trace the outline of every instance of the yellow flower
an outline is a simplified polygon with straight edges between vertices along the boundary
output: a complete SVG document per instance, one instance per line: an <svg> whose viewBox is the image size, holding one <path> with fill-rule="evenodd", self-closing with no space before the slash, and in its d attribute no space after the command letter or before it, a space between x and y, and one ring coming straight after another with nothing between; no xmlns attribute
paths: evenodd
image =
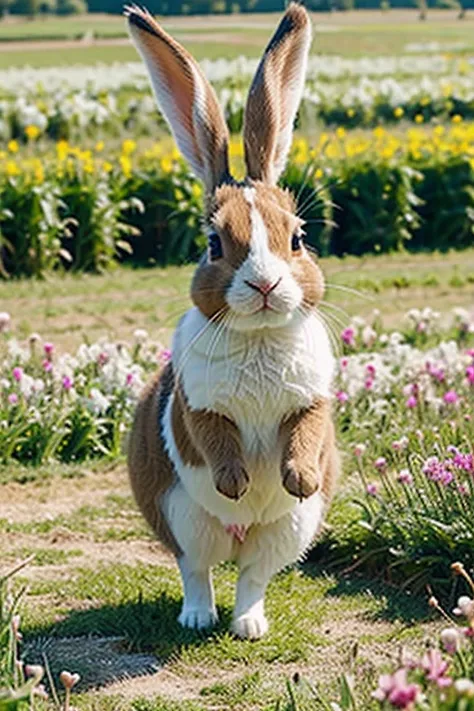
<svg viewBox="0 0 474 711"><path fill-rule="evenodd" d="M104 161L102 165L103 170L107 173L110 173L113 169L113 164L107 161Z"/></svg>
<svg viewBox="0 0 474 711"><path fill-rule="evenodd" d="M342 127L338 127L336 130L336 135L339 139L343 139L346 135L346 132L344 128Z"/></svg>
<svg viewBox="0 0 474 711"><path fill-rule="evenodd" d="M18 166L15 161L9 160L6 164L6 172L8 176L12 177L17 176L20 174L20 170Z"/></svg>
<svg viewBox="0 0 474 711"><path fill-rule="evenodd" d="M96 143L95 147L95 151L98 152L102 152L104 148L104 141L100 141Z"/></svg>
<svg viewBox="0 0 474 711"><path fill-rule="evenodd" d="M160 167L164 173L168 173L172 172L173 168L173 163L170 157L169 156L165 156L161 159L160 163Z"/></svg>
<svg viewBox="0 0 474 711"><path fill-rule="evenodd" d="M382 126L377 126L373 131L375 138L379 140L384 137L386 133Z"/></svg>
<svg viewBox="0 0 474 711"><path fill-rule="evenodd" d="M350 108L346 111L347 116L350 118L352 118L355 114L355 113L354 109Z"/></svg>
<svg viewBox="0 0 474 711"><path fill-rule="evenodd" d="M15 140L10 140L8 143L8 150L12 153L17 153L19 149L19 146L17 141Z"/></svg>
<svg viewBox="0 0 474 711"><path fill-rule="evenodd" d="M122 169L122 171L125 177L130 177L131 173L131 162L128 156L126 155L122 155L119 159L120 165Z"/></svg>
<svg viewBox="0 0 474 711"><path fill-rule="evenodd" d="M404 109L401 107L396 107L394 110L394 114L395 118L401 118L404 114Z"/></svg>
<svg viewBox="0 0 474 711"><path fill-rule="evenodd" d="M31 140L35 140L40 134L40 130L37 126L33 125L27 125L25 129L25 133L28 139Z"/></svg>
<svg viewBox="0 0 474 711"><path fill-rule="evenodd" d="M135 151L136 147L136 142L130 139L127 139L123 141L122 146L122 152L124 156L128 156L130 155Z"/></svg>
<svg viewBox="0 0 474 711"><path fill-rule="evenodd" d="M69 150L69 145L67 141L64 140L60 140L62 141L57 142L56 146L57 156L59 161L63 161L67 157Z"/></svg>
<svg viewBox="0 0 474 711"><path fill-rule="evenodd" d="M439 137L443 135L445 131L444 127L440 125L439 125L435 127L433 132L435 136Z"/></svg>
<svg viewBox="0 0 474 711"><path fill-rule="evenodd" d="M176 200L180 201L184 199L184 193L178 188L176 188L174 192L175 198Z"/></svg>
<svg viewBox="0 0 474 711"><path fill-rule="evenodd" d="M457 114L451 117L453 118L451 119L452 123L457 124L461 123L463 121L463 117L461 115Z"/></svg>
<svg viewBox="0 0 474 711"><path fill-rule="evenodd" d="M44 181L44 169L42 164L40 160L36 159L33 164L34 168L34 174L35 182L38 184L42 184Z"/></svg>
<svg viewBox="0 0 474 711"><path fill-rule="evenodd" d="M415 121L415 123L420 124L424 122L424 116L421 114L417 114L414 119Z"/></svg>
<svg viewBox="0 0 474 711"><path fill-rule="evenodd" d="M427 106L430 102L430 98L425 96L421 98L420 103L421 106Z"/></svg>
<svg viewBox="0 0 474 711"><path fill-rule="evenodd" d="M319 180L323 177L324 173L322 169L320 168L319 168L315 171L314 176L315 180Z"/></svg>
<svg viewBox="0 0 474 711"><path fill-rule="evenodd" d="M201 197L203 191L201 186L200 184L195 182L194 184L193 182L191 189L191 193L194 198L198 198Z"/></svg>

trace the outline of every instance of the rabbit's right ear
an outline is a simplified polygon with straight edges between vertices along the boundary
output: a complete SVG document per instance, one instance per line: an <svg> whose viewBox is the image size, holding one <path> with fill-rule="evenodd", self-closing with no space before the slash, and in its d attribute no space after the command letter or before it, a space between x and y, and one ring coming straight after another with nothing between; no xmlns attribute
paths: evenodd
<svg viewBox="0 0 474 711"><path fill-rule="evenodd" d="M308 14L302 5L293 2L289 6L267 48L259 65L249 93L245 114L244 136L245 158L249 178L275 185L284 168L292 139L293 125L304 87L307 61L311 40L311 24Z"/></svg>
<svg viewBox="0 0 474 711"><path fill-rule="evenodd" d="M159 106L170 127L181 152L188 161L196 175L204 182L208 192L212 191L229 177L228 152L228 130L214 91L196 62L186 50L163 30L149 12L136 6L126 6L124 12L127 18L131 36L148 69L152 86Z"/></svg>

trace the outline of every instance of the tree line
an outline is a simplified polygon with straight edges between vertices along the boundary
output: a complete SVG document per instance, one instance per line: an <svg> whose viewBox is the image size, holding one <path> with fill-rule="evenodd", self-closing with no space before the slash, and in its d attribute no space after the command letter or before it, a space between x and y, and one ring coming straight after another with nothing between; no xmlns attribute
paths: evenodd
<svg viewBox="0 0 474 711"><path fill-rule="evenodd" d="M280 12L284 10L288 0L147 0L147 6L152 13L165 16L174 15L204 15L213 13L222 14L261 12ZM64 15L87 12L101 12L117 14L122 12L123 0L0 0L0 18L7 13L25 15L31 17L50 14ZM311 11L341 11L353 9L381 9L418 7L421 19L426 19L428 7L457 7L460 11L460 17L464 16L465 10L474 7L474 0L412 0L304 0L303 4Z"/></svg>

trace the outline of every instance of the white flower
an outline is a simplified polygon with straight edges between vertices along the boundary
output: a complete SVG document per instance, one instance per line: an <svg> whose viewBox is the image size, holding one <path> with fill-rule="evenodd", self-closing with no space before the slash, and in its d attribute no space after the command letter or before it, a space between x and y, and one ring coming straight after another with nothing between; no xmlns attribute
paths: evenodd
<svg viewBox="0 0 474 711"><path fill-rule="evenodd" d="M464 616L470 621L474 619L474 600L473 600L467 596L461 596L458 600L457 607L453 611L454 614L458 616Z"/></svg>
<svg viewBox="0 0 474 711"><path fill-rule="evenodd" d="M0 312L0 333L3 332L7 331L10 325L11 319L10 315L6 312Z"/></svg>
<svg viewBox="0 0 474 711"><path fill-rule="evenodd" d="M134 338L137 343L140 344L144 343L148 338L148 333L146 330L142 329L136 329L134 332Z"/></svg>
<svg viewBox="0 0 474 711"><path fill-rule="evenodd" d="M450 654L453 654L457 652L459 647L460 637L458 630L454 627L450 627L443 630L440 636L441 642L446 652Z"/></svg>
<svg viewBox="0 0 474 711"><path fill-rule="evenodd" d="M469 679L465 678L460 678L462 679L457 679L454 683L454 687L457 693L462 696L466 696L470 698L474 698L474 682Z"/></svg>

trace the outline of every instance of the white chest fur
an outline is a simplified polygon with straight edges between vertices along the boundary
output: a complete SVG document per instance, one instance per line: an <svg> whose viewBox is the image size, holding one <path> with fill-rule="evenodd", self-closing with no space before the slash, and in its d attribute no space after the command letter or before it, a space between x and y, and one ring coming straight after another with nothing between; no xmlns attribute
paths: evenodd
<svg viewBox="0 0 474 711"><path fill-rule="evenodd" d="M284 328L254 331L250 334L220 329L219 325L210 324L197 308L192 308L182 319L176 332L172 350L174 371L182 384L191 408L212 410L231 418L239 428L251 481L250 491L237 503L227 500L215 491L207 468L198 469L184 466L174 444L169 417L170 405L164 417L163 430L169 452L179 476L189 493L211 513L219 517L225 523L261 523L276 519L294 506L295 500L282 488L279 468L281 453L278 448L278 432L280 424L291 413L310 404L314 397L329 397L334 367L334 360L326 331L318 317L311 314Z"/></svg>

